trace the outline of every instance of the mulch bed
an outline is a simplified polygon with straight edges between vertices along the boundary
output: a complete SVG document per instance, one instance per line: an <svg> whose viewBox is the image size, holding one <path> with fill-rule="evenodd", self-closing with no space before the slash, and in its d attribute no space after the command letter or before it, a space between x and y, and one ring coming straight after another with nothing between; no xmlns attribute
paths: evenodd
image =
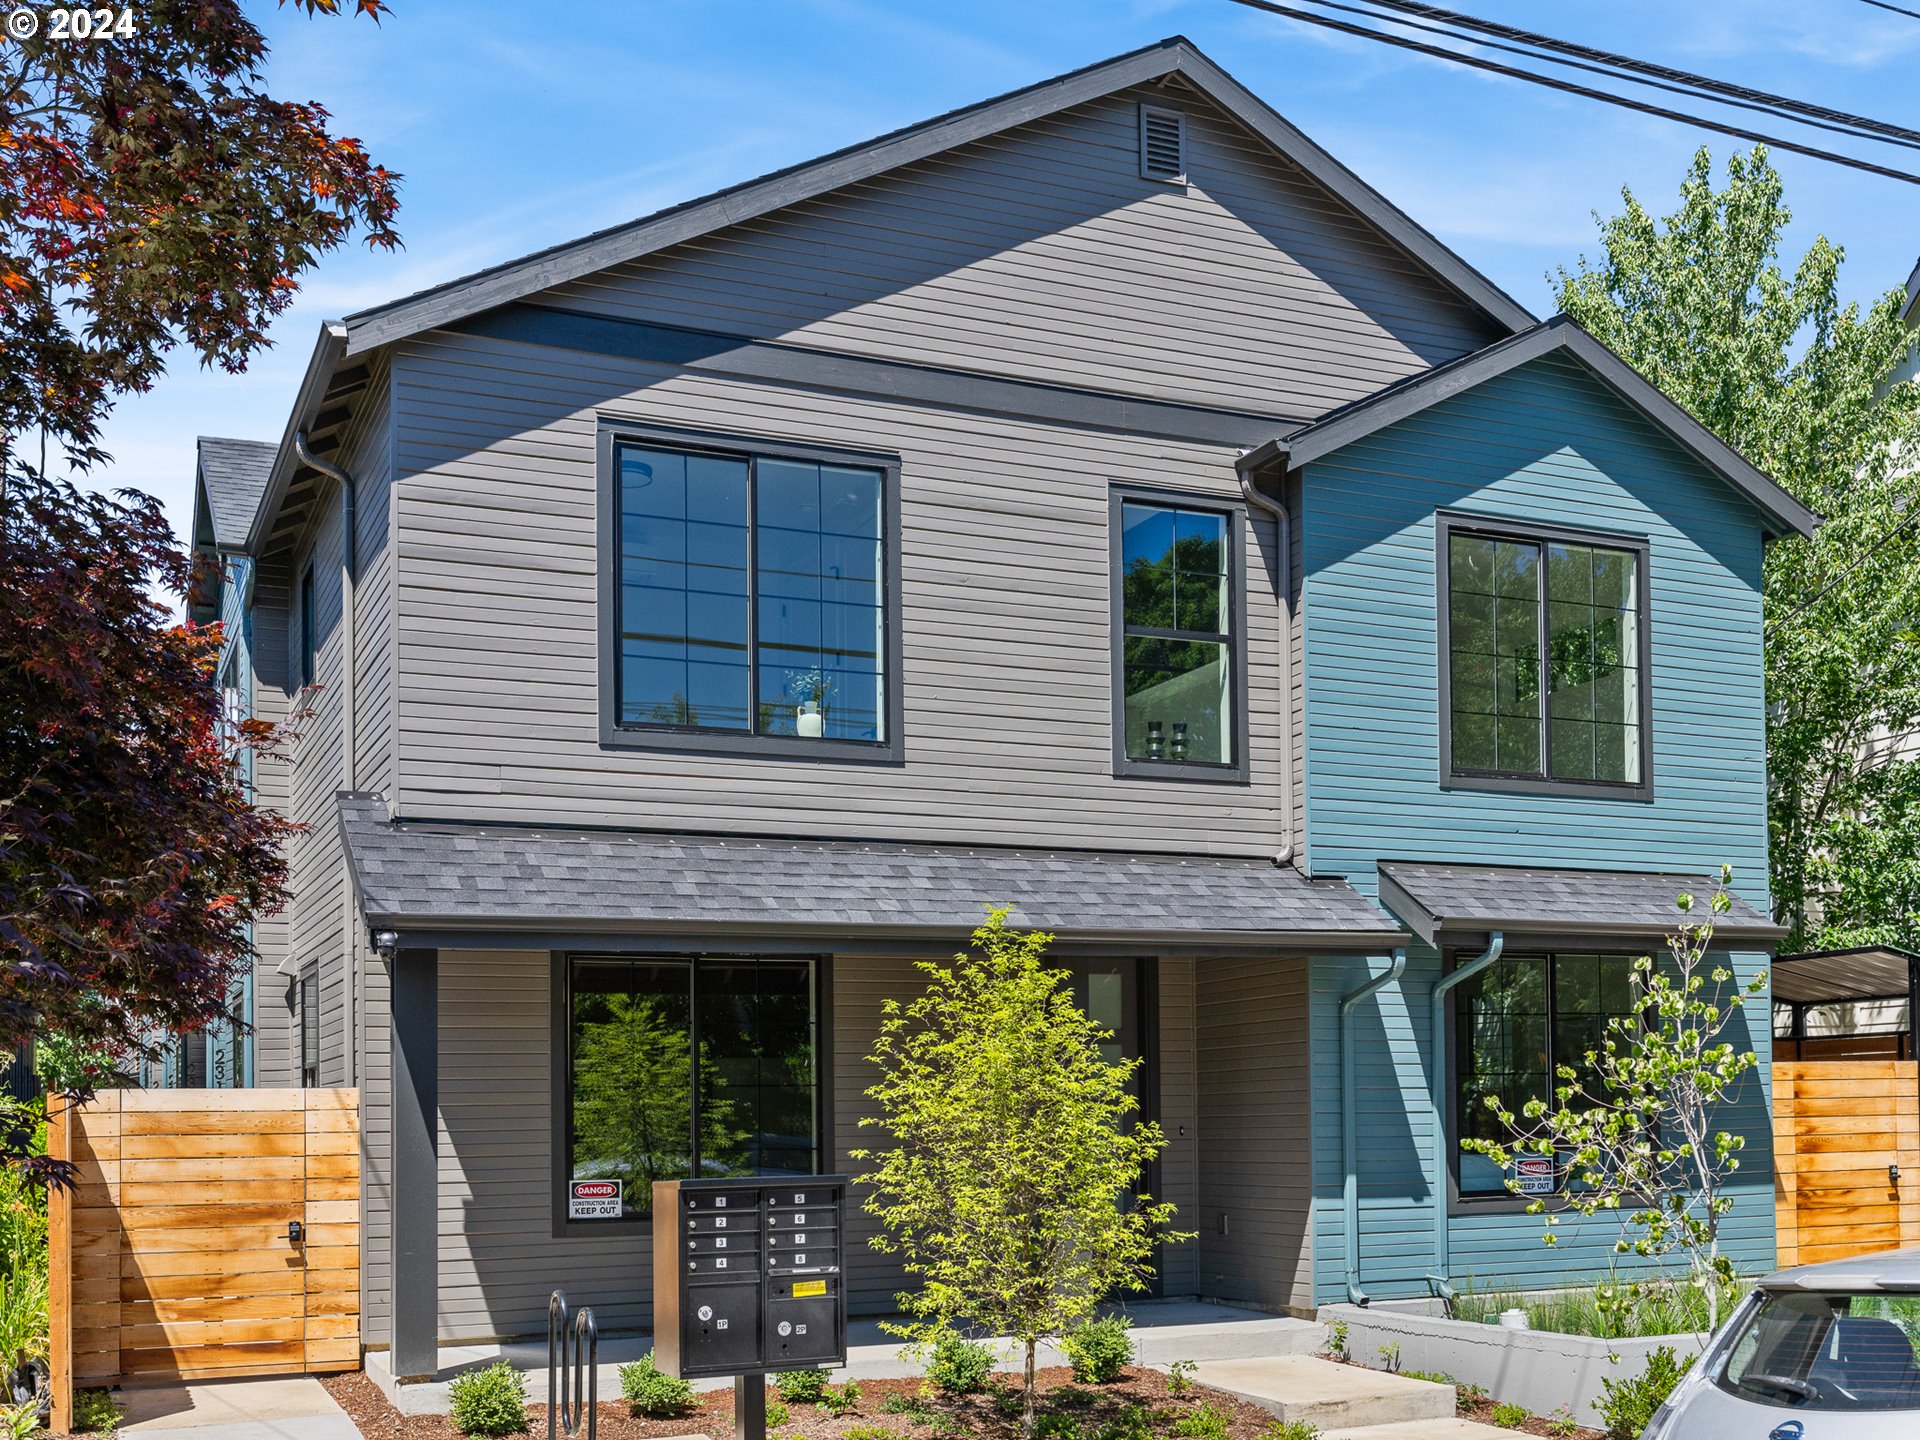
<svg viewBox="0 0 1920 1440"><path fill-rule="evenodd" d="M1544 1417L1530 1416L1517 1426L1500 1427L1511 1429L1514 1433L1548 1437L1552 1440L1609 1440L1605 1432L1582 1426L1556 1425ZM1456 1387L1456 1410L1460 1418L1491 1426L1498 1425L1493 1413L1499 1402L1493 1397L1472 1398L1463 1387ZM1370 1368L1349 1357L1329 1354L1322 1357L1337 1363L1353 1365L1359 1368Z"/></svg>
<svg viewBox="0 0 1920 1440"><path fill-rule="evenodd" d="M860 1380L860 1398L853 1412L838 1418L812 1405L791 1405L786 1423L768 1425L769 1440L843 1440L856 1427L865 1431L862 1440L885 1440L876 1427L900 1440L942 1440L962 1436L977 1440L1019 1440L1019 1414L1003 1415L990 1392L955 1398L935 1392L924 1396L926 1414L890 1413L883 1408L889 1397L922 1397L921 1378ZM1134 1404L1147 1409L1155 1436L1169 1436L1176 1420L1204 1403L1225 1416L1227 1440L1255 1440L1274 1422L1271 1413L1205 1386L1190 1383L1179 1396L1170 1392L1167 1375L1152 1369L1130 1368L1113 1384L1076 1386L1067 1367L1043 1369L1036 1376L1044 1408L1069 1416L1079 1425L1100 1425ZM322 1378L326 1389L347 1412L367 1440L451 1440L459 1434L444 1416L402 1416L363 1372ZM714 1440L731 1440L733 1395L730 1388L698 1394L695 1405L682 1416L666 1419L633 1416L619 1399L599 1405L598 1434L606 1440L651 1440L700 1433ZM542 1438L547 1431L547 1406L542 1403L528 1405L529 1433ZM1062 1406L1053 1402L1062 1389L1077 1391L1091 1402ZM1017 1382L1002 1374L994 1382L1005 1389ZM769 1408L779 1399L769 1386Z"/></svg>

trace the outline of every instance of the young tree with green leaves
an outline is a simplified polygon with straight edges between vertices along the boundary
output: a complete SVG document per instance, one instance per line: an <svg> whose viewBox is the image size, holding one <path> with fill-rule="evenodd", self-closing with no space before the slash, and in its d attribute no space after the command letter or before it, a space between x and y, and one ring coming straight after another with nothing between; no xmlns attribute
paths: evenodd
<svg viewBox="0 0 1920 1440"><path fill-rule="evenodd" d="M906 1006L890 999L872 1058L882 1076L868 1091L879 1112L860 1121L886 1131L894 1148L852 1152L874 1168L858 1182L873 1187L864 1207L884 1224L875 1248L898 1255L921 1288L897 1297L908 1322L888 1328L917 1344L928 1345L963 1319L1015 1337L1024 1347L1024 1429L1034 1433L1036 1351L1040 1341L1072 1332L1110 1293L1146 1289L1155 1245L1192 1238L1170 1231L1175 1208L1134 1189L1166 1142L1157 1123L1129 1119L1138 1108L1127 1083L1141 1061L1105 1061L1099 1047L1108 1034L1075 1007L1063 973L1044 961L1052 935L1009 930L1004 909L990 909L970 948L948 964L923 963L927 992Z"/></svg>
<svg viewBox="0 0 1920 1440"><path fill-rule="evenodd" d="M1729 909L1730 870L1724 868L1703 920L1685 924L1697 904L1690 893L1676 897L1683 922L1670 937L1664 962L1645 955L1633 962L1638 1014L1610 1019L1599 1049L1587 1051L1578 1065L1556 1065L1551 1096L1529 1098L1517 1115L1497 1095L1483 1098L1506 1134L1502 1139L1467 1139L1461 1147L1507 1169L1521 1156L1552 1157L1565 1184L1552 1206L1544 1196L1531 1199L1527 1213L1544 1217L1543 1243L1552 1246L1563 1210L1589 1218L1612 1212L1623 1219L1615 1253L1657 1261L1677 1253L1686 1256L1690 1279L1707 1299L1711 1330L1735 1272L1720 1248L1721 1224L1734 1203L1727 1189L1739 1166L1744 1137L1723 1127L1724 1112L1744 1075L1759 1063L1751 1048L1732 1044L1726 1033L1747 999L1765 994L1765 971L1741 986L1727 967L1709 955L1715 918ZM1513 1193L1523 1194L1517 1175L1506 1182ZM1630 1305L1631 1292L1615 1298Z"/></svg>
<svg viewBox="0 0 1920 1440"><path fill-rule="evenodd" d="M1761 148L1728 158L1726 186L1716 191L1709 152L1696 154L1675 212L1660 221L1625 191L1625 212L1601 223L1602 254L1558 273L1559 306L1825 519L1815 539L1780 539L1769 547L1764 576L1772 885L1778 920L1792 929L1786 948L1883 942L1920 943L1920 763L1872 743L1880 732L1900 733L1920 725L1920 397L1920 385L1886 383L1916 339L1898 318L1904 292L1891 290L1865 309L1838 300L1842 251L1816 236L1789 275L1779 262L1789 211L1779 175Z"/></svg>

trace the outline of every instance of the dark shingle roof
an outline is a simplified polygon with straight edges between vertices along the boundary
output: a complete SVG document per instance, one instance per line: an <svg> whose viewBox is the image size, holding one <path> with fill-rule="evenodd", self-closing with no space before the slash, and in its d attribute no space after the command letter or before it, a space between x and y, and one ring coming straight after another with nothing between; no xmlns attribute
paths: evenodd
<svg viewBox="0 0 1920 1440"><path fill-rule="evenodd" d="M1463 865L1391 861L1379 864L1381 902L1431 944L1451 937L1500 930L1510 935L1550 935L1657 939L1686 923L1703 923L1710 914L1707 903L1717 885L1713 877L1681 874ZM1736 895L1729 911L1714 920L1716 935L1726 940L1771 944L1787 932ZM1688 917L1677 908L1676 897L1684 892L1695 896L1695 908Z"/></svg>
<svg viewBox="0 0 1920 1440"><path fill-rule="evenodd" d="M202 436L197 440L200 476L206 490L217 545L229 549L243 548L271 472L277 448L274 443L221 437Z"/></svg>
<svg viewBox="0 0 1920 1440"><path fill-rule="evenodd" d="M981 921L986 904L1011 904L1013 922L1070 937L1163 938L1183 944L1311 939L1348 948L1405 938L1392 921L1342 881L1312 881L1267 861L766 838L725 838L579 829L392 822L380 796L341 795L340 816L359 895L370 927L415 931L707 932L765 930L792 937L845 933L875 936L964 935Z"/></svg>

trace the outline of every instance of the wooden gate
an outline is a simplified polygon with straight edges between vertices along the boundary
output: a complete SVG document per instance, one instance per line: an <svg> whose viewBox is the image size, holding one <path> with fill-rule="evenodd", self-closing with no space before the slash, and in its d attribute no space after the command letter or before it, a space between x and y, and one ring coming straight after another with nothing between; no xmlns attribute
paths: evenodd
<svg viewBox="0 0 1920 1440"><path fill-rule="evenodd" d="M1920 1243L1920 1066L1912 1061L1872 1060L1777 1061L1773 1067L1776 1210L1779 1262L1784 1268Z"/></svg>
<svg viewBox="0 0 1920 1440"><path fill-rule="evenodd" d="M352 1369L359 1365L360 1146L357 1090L108 1090L82 1108L51 1097L49 1153L79 1163L79 1183L71 1193L56 1192L50 1216L53 1291L52 1336L56 1405L66 1385Z"/></svg>

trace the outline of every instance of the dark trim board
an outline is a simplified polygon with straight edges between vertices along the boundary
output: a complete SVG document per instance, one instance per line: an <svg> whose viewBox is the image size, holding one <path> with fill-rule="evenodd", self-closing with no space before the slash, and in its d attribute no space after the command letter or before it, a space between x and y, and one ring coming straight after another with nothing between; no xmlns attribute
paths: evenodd
<svg viewBox="0 0 1920 1440"><path fill-rule="evenodd" d="M1129 88L1177 76L1312 178L1471 304L1508 330L1519 331L1534 319L1522 306L1227 74L1185 37L1175 36L1120 56L904 128L814 160L349 316L344 324L345 354L358 354L664 249Z"/></svg>
<svg viewBox="0 0 1920 1440"><path fill-rule="evenodd" d="M613 415L601 415L596 442L599 505L597 573L598 713L600 745L606 749L674 750L816 762L895 765L905 761L902 643L900 465L899 456L818 446L807 442L665 428ZM882 472L882 651L885 736L879 741L799 737L691 727L622 724L618 717L619 665L617 625L621 565L619 477L614 462L615 447L623 439L744 458L766 457L858 466ZM756 710L759 659L756 640L748 655L750 710ZM749 559L748 635L758 637L755 579ZM750 536L756 533L754 486L749 482L747 529Z"/></svg>
<svg viewBox="0 0 1920 1440"><path fill-rule="evenodd" d="M771 955L864 954L949 957L971 934L959 928L937 931L868 926L842 930L822 927L773 927L761 935L730 926L706 932L683 928L654 931L596 928L590 920L579 929L563 929L558 919L549 927L444 928L428 923L374 921L374 928L393 932L402 947L471 950L571 950L576 952L637 953L736 946L747 952ZM1109 956L1146 950L1163 957L1209 957L1230 954L1262 954L1284 957L1310 953L1378 955L1413 938L1383 915L1381 930L1360 932L1057 933L1049 954L1068 956Z"/></svg>
<svg viewBox="0 0 1920 1440"><path fill-rule="evenodd" d="M438 1072L439 1062L438 952L410 947L396 951L391 962L391 1109L392 1179L390 1230L391 1340L392 1372L396 1380L433 1378L438 1372L439 1222Z"/></svg>
<svg viewBox="0 0 1920 1440"><path fill-rule="evenodd" d="M632 360L751 381L867 397L920 406L1004 415L1034 422L1117 433L1239 446L1258 444L1280 427L1302 423L1300 417L1275 417L1045 382L1007 378L961 369L874 358L743 335L607 317L525 303L514 303L453 323L446 330L505 342Z"/></svg>

